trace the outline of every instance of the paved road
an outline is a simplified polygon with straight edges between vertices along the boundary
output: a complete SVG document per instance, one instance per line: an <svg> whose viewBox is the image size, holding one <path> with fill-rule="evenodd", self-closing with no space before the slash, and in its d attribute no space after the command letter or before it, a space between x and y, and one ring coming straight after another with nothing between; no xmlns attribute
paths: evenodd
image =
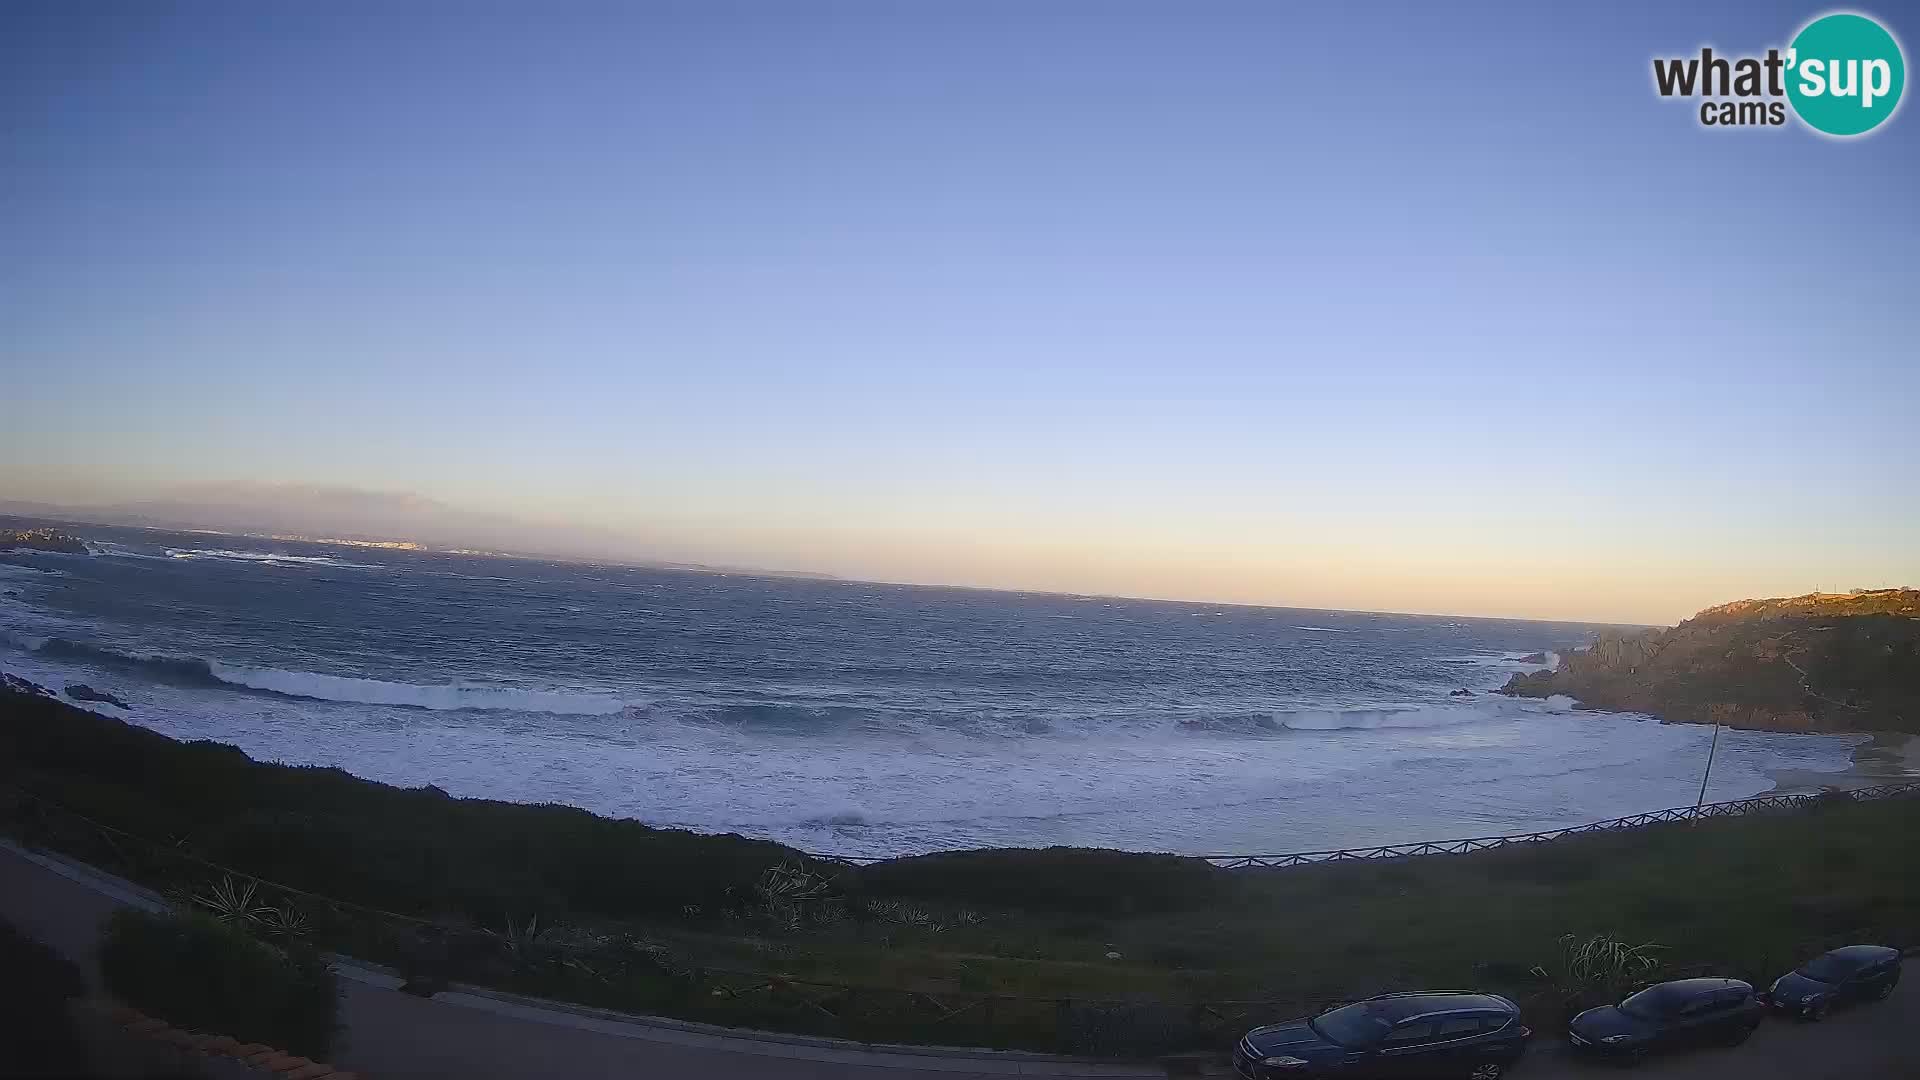
<svg viewBox="0 0 1920 1080"><path fill-rule="evenodd" d="M1920 971L1912 971L1888 1001L1839 1010L1817 1025L1771 1018L1743 1045L1732 1049L1710 1048L1653 1060L1627 1071L1610 1064L1569 1059L1561 1045L1537 1046L1515 1071L1516 1080L1593 1080L1629 1076L1636 1080L1915 1080L1920 1077ZM1908 960L1909 967L1920 968L1920 961Z"/></svg>
<svg viewBox="0 0 1920 1080"><path fill-rule="evenodd" d="M690 1028L649 1026L478 995L442 993L429 1001L396 992L395 980L375 972L346 968L342 982L346 1038L335 1063L370 1078L477 1078L511 1080L551 1077L695 1076L717 1080L826 1080L955 1080L992 1076L1154 1077L1159 1070L989 1056L944 1057L733 1037ZM1899 1080L1920 1077L1920 972L1885 1002L1839 1012L1818 1026L1770 1020L1742 1048L1707 1050L1648 1063L1630 1073L1637 1080ZM81 962L90 972L99 923L117 904L152 902L123 883L87 874L70 865L37 860L0 845L0 915ZM1593 1080L1627 1074L1609 1066L1570 1060L1551 1040L1543 1038L1515 1072L1523 1080Z"/></svg>

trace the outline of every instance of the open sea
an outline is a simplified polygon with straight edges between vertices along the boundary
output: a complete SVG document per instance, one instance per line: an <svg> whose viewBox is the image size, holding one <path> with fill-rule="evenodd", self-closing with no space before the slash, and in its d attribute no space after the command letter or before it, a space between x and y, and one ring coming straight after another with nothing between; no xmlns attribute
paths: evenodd
<svg viewBox="0 0 1920 1080"><path fill-rule="evenodd" d="M258 758L332 766L394 785L436 784L454 795L568 804L663 825L774 838L813 851L869 856L977 846L1091 845L1188 853L1267 853L1533 831L1694 802L1712 729L1491 695L1530 652L1572 649L1598 628L1571 624L1226 606L601 566L84 526L93 555L0 553L0 667L57 690L81 682L128 700L131 710L94 706L177 738L229 741ZM1724 732L1707 798L1730 800L1770 789L1770 769L1842 771L1859 736Z"/></svg>

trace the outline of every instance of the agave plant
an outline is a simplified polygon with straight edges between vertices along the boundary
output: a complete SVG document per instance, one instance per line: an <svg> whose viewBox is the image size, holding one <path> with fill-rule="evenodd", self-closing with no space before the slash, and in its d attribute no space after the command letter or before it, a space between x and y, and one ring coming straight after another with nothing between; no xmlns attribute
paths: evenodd
<svg viewBox="0 0 1920 1080"><path fill-rule="evenodd" d="M304 914L290 904L283 904L276 907L258 909L259 913L251 919L264 936L286 942L298 941L309 936L312 931L311 925Z"/></svg>
<svg viewBox="0 0 1920 1080"><path fill-rule="evenodd" d="M777 927L790 932L797 931L808 921L826 921L839 910L829 881L798 863L784 862L766 870L754 887L760 901L760 914Z"/></svg>
<svg viewBox="0 0 1920 1080"><path fill-rule="evenodd" d="M231 876L224 876L204 891L193 894L190 900L210 912L216 919L224 923L258 923L264 914L272 910L255 902L257 887L255 882L247 881L237 884Z"/></svg>
<svg viewBox="0 0 1920 1080"><path fill-rule="evenodd" d="M517 968L532 967L542 953L540 937L550 927L542 927L538 914L530 915L524 923L516 924L510 913L504 917L504 932L492 935L499 939Z"/></svg>
<svg viewBox="0 0 1920 1080"><path fill-rule="evenodd" d="M1535 977L1553 983L1557 989L1570 996L1593 994L1614 995L1653 976L1659 969L1661 961L1659 955L1667 947L1650 943L1634 945L1605 934L1597 934L1583 939L1570 933L1559 939L1562 947L1562 955L1556 971L1543 966L1532 968Z"/></svg>

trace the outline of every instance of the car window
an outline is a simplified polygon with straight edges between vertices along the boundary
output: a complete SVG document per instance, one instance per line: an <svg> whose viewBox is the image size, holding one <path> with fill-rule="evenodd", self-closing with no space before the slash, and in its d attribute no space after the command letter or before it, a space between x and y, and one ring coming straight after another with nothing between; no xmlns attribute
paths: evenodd
<svg viewBox="0 0 1920 1080"><path fill-rule="evenodd" d="M1631 995L1619 1004L1619 1009L1630 1016L1648 1020L1657 1020L1675 1015L1678 1008L1685 1002L1679 995L1683 992L1674 989L1671 984L1658 984Z"/></svg>
<svg viewBox="0 0 1920 1080"><path fill-rule="evenodd" d="M1384 1047L1396 1047L1412 1045L1428 1041L1434 1037L1438 1022L1430 1020L1408 1021L1394 1027L1380 1044Z"/></svg>
<svg viewBox="0 0 1920 1080"><path fill-rule="evenodd" d="M1742 989L1724 991L1715 997L1715 1008L1730 1010L1743 1005L1750 995L1749 991Z"/></svg>
<svg viewBox="0 0 1920 1080"><path fill-rule="evenodd" d="M1845 980L1852 972L1852 963L1832 954L1823 954L1804 965L1796 973L1804 977L1827 983L1837 983Z"/></svg>
<svg viewBox="0 0 1920 1080"><path fill-rule="evenodd" d="M1370 1002L1358 1002L1331 1010L1309 1021L1309 1026L1318 1034L1341 1046L1355 1048L1371 1046L1392 1027L1391 1022L1373 1011Z"/></svg>
<svg viewBox="0 0 1920 1080"><path fill-rule="evenodd" d="M1439 1020L1436 1030L1436 1037L1440 1039L1461 1038L1479 1034L1491 1030L1488 1018L1479 1016L1462 1016Z"/></svg>
<svg viewBox="0 0 1920 1080"><path fill-rule="evenodd" d="M1680 1018L1691 1018L1701 1016L1715 1010L1719 1003L1716 997L1710 996L1691 1001L1681 1006L1677 1013Z"/></svg>

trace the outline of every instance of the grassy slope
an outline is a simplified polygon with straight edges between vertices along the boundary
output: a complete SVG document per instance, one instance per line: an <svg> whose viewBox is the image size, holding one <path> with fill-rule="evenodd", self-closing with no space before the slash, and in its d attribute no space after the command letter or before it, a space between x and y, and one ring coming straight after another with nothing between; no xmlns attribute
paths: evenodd
<svg viewBox="0 0 1920 1080"><path fill-rule="evenodd" d="M1227 873L1192 860L1088 852L988 853L900 860L836 879L848 917L795 932L776 931L754 913L753 884L762 870L792 854L771 843L658 830L561 808L515 806L371 784L336 771L255 764L229 746L181 743L46 699L0 694L0 776L107 822L306 889L394 910L490 926L534 912L573 926L635 931L698 966L767 970L861 984L1077 998L1308 999L1423 985L1481 985L1525 995L1527 967L1554 962L1558 936L1601 932L1669 945L1675 966L1710 963L1753 978L1769 977L1817 944L1855 938L1920 942L1920 799L1826 805L1807 812L1652 827L1469 855ZM677 1008L555 975L530 983L503 971L498 982L617 1006ZM939 929L869 913L866 902L884 898L923 907ZM731 1015L701 996L690 1014L725 1020Z"/></svg>

